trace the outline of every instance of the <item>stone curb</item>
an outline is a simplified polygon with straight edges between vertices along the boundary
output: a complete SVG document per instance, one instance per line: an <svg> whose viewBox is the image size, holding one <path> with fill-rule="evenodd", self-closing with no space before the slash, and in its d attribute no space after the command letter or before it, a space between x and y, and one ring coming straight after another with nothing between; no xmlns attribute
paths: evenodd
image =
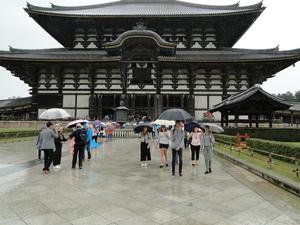
<svg viewBox="0 0 300 225"><path fill-rule="evenodd" d="M230 156L221 152L216 149L215 148L214 153L217 155L239 166L268 181L296 195L300 198L300 185L295 182L288 180L285 178L272 172L256 166L237 158L233 156Z"/></svg>

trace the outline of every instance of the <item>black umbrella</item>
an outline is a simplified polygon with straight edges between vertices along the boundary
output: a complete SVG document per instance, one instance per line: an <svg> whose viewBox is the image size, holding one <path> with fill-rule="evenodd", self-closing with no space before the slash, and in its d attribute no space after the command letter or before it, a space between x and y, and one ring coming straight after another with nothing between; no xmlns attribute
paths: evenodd
<svg viewBox="0 0 300 225"><path fill-rule="evenodd" d="M191 120L192 118L192 117L189 113L182 109L181 109L173 108L175 109L170 109L165 111L160 115L158 119L163 120L167 120L184 121Z"/></svg>
<svg viewBox="0 0 300 225"><path fill-rule="evenodd" d="M195 127L200 128L202 131L203 129L200 124L194 121L195 122L192 122L184 124L184 130L187 132L193 132Z"/></svg>
<svg viewBox="0 0 300 225"><path fill-rule="evenodd" d="M134 132L137 133L139 133L143 131L144 127L147 127L147 131L150 132L154 131L153 130L153 126L151 124L147 123L140 123L142 124L138 124L134 129Z"/></svg>

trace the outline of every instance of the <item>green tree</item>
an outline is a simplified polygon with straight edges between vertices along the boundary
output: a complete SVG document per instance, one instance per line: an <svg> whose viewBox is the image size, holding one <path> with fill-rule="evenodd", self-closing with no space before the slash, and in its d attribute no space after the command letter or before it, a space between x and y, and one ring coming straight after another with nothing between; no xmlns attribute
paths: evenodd
<svg viewBox="0 0 300 225"><path fill-rule="evenodd" d="M288 91L288 92L282 94L278 94L278 98L279 97L287 101L296 101L296 99L293 93L292 93Z"/></svg>
<svg viewBox="0 0 300 225"><path fill-rule="evenodd" d="M295 100L298 102L300 102L300 90L296 92L295 95Z"/></svg>

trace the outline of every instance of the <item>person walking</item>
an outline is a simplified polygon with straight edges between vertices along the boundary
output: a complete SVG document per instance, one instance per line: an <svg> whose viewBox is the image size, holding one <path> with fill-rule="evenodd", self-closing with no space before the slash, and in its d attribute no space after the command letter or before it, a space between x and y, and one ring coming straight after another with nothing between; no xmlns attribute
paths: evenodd
<svg viewBox="0 0 300 225"><path fill-rule="evenodd" d="M205 127L205 131L203 135L202 134L201 143L201 148L203 151L205 162L206 169L205 174L212 173L211 167L212 163L213 146L215 142L215 140L214 136L210 130L209 126L206 125Z"/></svg>
<svg viewBox="0 0 300 225"><path fill-rule="evenodd" d="M170 134L166 127L166 126L163 125L160 129L160 131L158 135L157 145L159 145L161 159L160 162L160 168L163 168L164 164L167 168L168 167L167 158L167 151L169 147L170 138Z"/></svg>
<svg viewBox="0 0 300 225"><path fill-rule="evenodd" d="M182 157L182 150L184 146L184 132L182 128L181 123L180 121L176 121L175 127L174 128L171 132L171 138L172 156L172 176L175 176L175 166L177 158L178 156L179 164L179 176L182 176L182 168L183 164Z"/></svg>
<svg viewBox="0 0 300 225"><path fill-rule="evenodd" d="M192 166L198 165L200 149L202 133L200 128L195 127L192 133L190 134L191 142L190 149L191 147L191 154Z"/></svg>
<svg viewBox="0 0 300 225"><path fill-rule="evenodd" d="M97 148L101 147L100 146L100 144L95 141L93 137L94 129L94 128L93 124L89 124L89 126L86 132L87 143L86 147L88 154L88 160L90 160L92 155L94 156L92 157L96 157Z"/></svg>
<svg viewBox="0 0 300 225"><path fill-rule="evenodd" d="M62 142L68 141L67 140L63 134L63 128L59 123L56 128L57 130L58 137L54 139L55 145L55 150L53 160L53 165L55 169L60 169L61 167L60 163L61 165L62 148Z"/></svg>
<svg viewBox="0 0 300 225"><path fill-rule="evenodd" d="M148 131L148 128L146 127L145 126L140 134L140 151L141 167L146 167L148 166L150 161L151 161L150 144L151 137Z"/></svg>
<svg viewBox="0 0 300 225"><path fill-rule="evenodd" d="M85 130L86 128L86 135L87 141L86 148L88 156L88 160L92 159L91 158L91 144L93 136L93 124L88 124L90 125L86 125Z"/></svg>
<svg viewBox="0 0 300 225"><path fill-rule="evenodd" d="M42 142L41 133L45 128L46 130L46 126L42 126L44 127L40 127L42 128L40 129L36 144L37 151L38 155L38 160L42 161L41 157L42 149Z"/></svg>
<svg viewBox="0 0 300 225"><path fill-rule="evenodd" d="M44 166L43 170L44 174L50 174L50 167L53 161L53 156L55 148L55 144L54 139L58 137L58 135L56 131L52 122L47 122L46 126L47 128L43 130L40 134L42 141L41 148L44 152Z"/></svg>
<svg viewBox="0 0 300 225"><path fill-rule="evenodd" d="M77 162L77 156L79 159L79 169L82 169L82 164L84 157L84 151L87 141L85 128L84 130L83 127L81 124L77 124L76 127L76 129L71 133L69 137L70 139L74 138L75 144L74 143L74 148L72 164L72 169L75 169Z"/></svg>

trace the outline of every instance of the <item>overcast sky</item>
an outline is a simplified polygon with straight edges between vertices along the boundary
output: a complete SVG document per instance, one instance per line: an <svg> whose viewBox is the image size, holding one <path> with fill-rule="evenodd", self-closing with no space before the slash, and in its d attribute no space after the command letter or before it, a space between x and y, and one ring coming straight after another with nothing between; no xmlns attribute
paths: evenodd
<svg viewBox="0 0 300 225"><path fill-rule="evenodd" d="M287 0L283 1L277 0L265 0L264 4L267 8L247 32L234 47L241 48L251 48L255 49L272 48L279 45L281 50L300 48L300 0ZM28 16L23 9L26 5L26 0L1 0L0 17L0 50L8 50L9 45L16 48L32 49L61 47L61 45ZM300 63L298 62L295 67L292 66L279 73L273 78L269 79L263 84L263 88L272 93L282 93L288 91L294 92L300 89ZM4 68L0 66L0 99L7 98L13 96L29 96L28 90L30 88ZM50 2L59 5L84 5L108 2L101 0L28 0L31 4L43 6L50 6ZM190 2L209 4L218 4L220 5L236 3L236 1L230 0L190 0ZM240 5L247 5L256 3L260 0L241 0Z"/></svg>

